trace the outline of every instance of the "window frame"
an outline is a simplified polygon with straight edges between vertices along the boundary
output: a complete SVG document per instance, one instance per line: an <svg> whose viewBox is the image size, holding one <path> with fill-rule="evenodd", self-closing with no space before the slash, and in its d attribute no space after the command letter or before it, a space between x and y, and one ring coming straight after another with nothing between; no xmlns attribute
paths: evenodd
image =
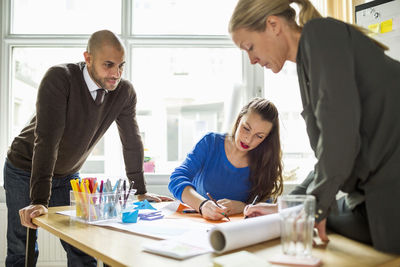
<svg viewBox="0 0 400 267"><path fill-rule="evenodd" d="M77 47L86 46L90 34L11 34L12 12L13 0L5 0L0 2L1 11L0 16L1 25L0 30L1 41L0 46L0 124L1 129L0 134L0 159L5 159L9 145L14 137L12 134L12 103L11 84L12 70L11 66L12 60L12 51L13 47L21 47L25 46L30 47ZM123 41L126 48L126 56L127 60L123 76L134 83L131 72L132 68L131 54L134 48L151 47L236 47L229 36L203 35L135 35L132 31L132 10L133 0L121 0L121 32L119 35ZM264 70L261 66L251 64L246 52L242 51L242 67L243 83L241 87L243 87L242 98L245 103L252 98L257 96L261 97L265 95L264 80ZM168 183L169 174L161 173L145 173L146 179L148 185L159 185ZM326 0L312 0L313 4L320 10L322 15L326 14ZM0 186L3 186L3 174L1 171L0 178Z"/></svg>
<svg viewBox="0 0 400 267"><path fill-rule="evenodd" d="M11 34L12 13L12 0L1 1L1 35L2 41L0 45L0 64L1 68L0 79L0 126L2 130L0 133L0 158L5 159L9 145L13 139L12 132L12 122L11 118L13 118L11 84L12 80L12 48L17 47L79 47L86 46L90 34ZM229 36L201 35L135 35L132 31L132 6L133 4L131 0L121 0L121 32L120 37L123 41L126 48L126 54L125 56L127 60L123 76L127 79L132 81L131 68L132 68L131 55L133 48L144 47L204 47L206 48L225 47L229 48L236 47ZM243 82L243 101L247 101L253 97L263 95L263 69L258 66L251 65L246 53L242 52L243 66L242 64ZM160 184L160 177L164 177L164 180L168 180L169 174L158 173L152 174L146 173L147 183L153 184L151 177L154 177L155 184ZM3 175L1 172L0 177L0 185L3 185Z"/></svg>

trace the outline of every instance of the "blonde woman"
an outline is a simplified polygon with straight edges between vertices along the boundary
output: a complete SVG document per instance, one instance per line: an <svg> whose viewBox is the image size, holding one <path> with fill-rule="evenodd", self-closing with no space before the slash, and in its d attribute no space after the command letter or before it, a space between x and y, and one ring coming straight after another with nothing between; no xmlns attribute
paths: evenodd
<svg viewBox="0 0 400 267"><path fill-rule="evenodd" d="M316 196L317 202L316 226L322 239L328 241L325 231L327 222L331 229L349 237L367 243L371 243L376 249L393 253L400 253L399 239L400 235L400 213L397 206L400 201L400 138L400 63L384 54L385 46L371 39L358 27L330 18L323 18L308 0L239 0L230 21L229 30L236 45L247 52L252 64L258 64L276 73L280 72L286 60L296 62L303 106L302 116L305 120L311 145L318 160L314 170L297 193L302 192ZM247 208L245 214L262 214L271 212L260 205ZM340 200L338 207L335 197L339 190L349 193L346 198ZM298 24L296 20L296 12L289 4L297 3L300 9ZM339 214L331 211L339 207Z"/></svg>

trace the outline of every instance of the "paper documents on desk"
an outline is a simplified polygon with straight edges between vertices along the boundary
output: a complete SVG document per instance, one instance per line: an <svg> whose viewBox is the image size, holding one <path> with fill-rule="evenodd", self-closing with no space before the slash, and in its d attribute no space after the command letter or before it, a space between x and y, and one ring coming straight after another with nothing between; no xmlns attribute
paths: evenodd
<svg viewBox="0 0 400 267"><path fill-rule="evenodd" d="M142 245L144 251L158 254L169 257L180 259L184 259L195 256L207 253L214 251L213 250L209 243L208 238L207 231L202 230L202 231L197 230L193 231L189 231L178 237L164 240L147 242Z"/></svg>
<svg viewBox="0 0 400 267"><path fill-rule="evenodd" d="M281 235L280 226L280 215L276 212L275 214L271 214L247 219L239 221L221 224L217 225L210 230L209 235L209 240L211 245L215 252L222 253L239 248L245 247L277 238ZM301 205L285 209L282 213L289 213L302 207Z"/></svg>
<svg viewBox="0 0 400 267"><path fill-rule="evenodd" d="M122 223L120 218L103 221L86 222L81 220L75 216L75 210L70 210L58 212L57 213L69 216L75 219L89 224L106 227L109 227L142 235L162 239L169 239L178 237L183 235L184 233L189 232L197 231L206 233L211 227L213 225L198 222L187 219L174 219L164 218L169 215L175 212L180 203L175 202L163 203L154 203L153 205L165 216L163 219L150 221L144 220L139 220L138 223Z"/></svg>
<svg viewBox="0 0 400 267"><path fill-rule="evenodd" d="M187 232L191 232L196 231L204 232L208 231L211 227L211 225L190 220L191 219L173 219L165 218L169 215L175 212L180 203L176 202L164 203L152 203L164 216L164 219L149 221L143 220L139 220L138 223L131 223L133 224L118 222L120 221L109 221L92 223L99 226L103 226L110 227L146 236L162 239L167 239L176 238L183 235Z"/></svg>
<svg viewBox="0 0 400 267"><path fill-rule="evenodd" d="M179 237L187 232L196 231L205 231L210 229L210 225L193 222L188 219L161 219L163 220L147 221L140 221L134 224L127 224L119 222L99 222L94 225L110 227L134 233L141 235L152 237L160 239L167 239Z"/></svg>
<svg viewBox="0 0 400 267"><path fill-rule="evenodd" d="M269 240L274 239L280 236L280 219L279 214L272 214L238 221L222 223L216 225L203 223L189 219L164 218L160 220L150 221L142 221L132 224L126 224L114 221L91 223L97 225L110 227L143 235L166 240L148 242L143 246L144 250L155 253L167 256L181 259L213 251L220 253L252 245ZM179 204L174 202L162 207L156 207L166 215L175 212Z"/></svg>
<svg viewBox="0 0 400 267"><path fill-rule="evenodd" d="M225 223L214 226L208 231L202 231L198 229L193 231L189 231L178 237L166 240L158 241L154 241L143 245L144 250L155 253L179 259L183 259L213 251L221 253L240 248L245 247L276 238L280 236L280 219L279 214L272 214L270 215L262 216L239 221Z"/></svg>

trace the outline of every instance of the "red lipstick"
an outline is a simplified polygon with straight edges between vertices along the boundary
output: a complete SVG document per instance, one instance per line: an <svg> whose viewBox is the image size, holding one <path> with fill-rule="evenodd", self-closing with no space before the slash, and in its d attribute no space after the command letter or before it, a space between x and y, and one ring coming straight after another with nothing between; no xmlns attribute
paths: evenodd
<svg viewBox="0 0 400 267"><path fill-rule="evenodd" d="M247 149L250 147L242 142L240 142L242 148Z"/></svg>

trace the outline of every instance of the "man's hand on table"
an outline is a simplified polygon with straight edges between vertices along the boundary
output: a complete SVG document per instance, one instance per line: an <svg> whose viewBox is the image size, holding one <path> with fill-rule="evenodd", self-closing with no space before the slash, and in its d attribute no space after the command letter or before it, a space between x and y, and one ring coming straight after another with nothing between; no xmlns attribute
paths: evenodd
<svg viewBox="0 0 400 267"><path fill-rule="evenodd" d="M41 215L46 214L47 214L48 210L44 205L30 205L28 206L23 208L19 210L19 213L21 224L26 227L34 229L37 229L38 226L32 223L32 219Z"/></svg>

